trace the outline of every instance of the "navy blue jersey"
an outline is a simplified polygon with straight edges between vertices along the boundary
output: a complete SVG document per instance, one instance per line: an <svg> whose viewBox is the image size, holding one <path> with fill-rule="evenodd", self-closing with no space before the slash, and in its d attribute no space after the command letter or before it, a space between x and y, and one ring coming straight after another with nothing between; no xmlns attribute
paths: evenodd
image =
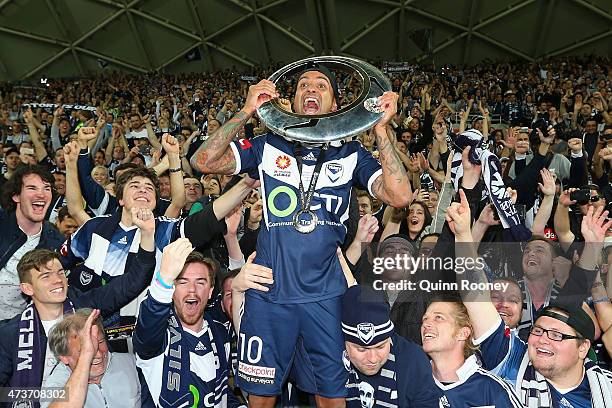
<svg viewBox="0 0 612 408"><path fill-rule="evenodd" d="M298 164L294 156L294 143L270 133L248 141L243 139L230 145L236 159L236 173L246 173L260 179L263 199L263 223L257 244L257 255L255 263L269 267L273 270L274 282L269 292L248 291L247 295L259 297L270 302L281 303L304 303L327 299L341 295L346 289L345 279L336 256L336 248L344 242L349 211L351 188L357 186L370 192L374 181L382 172L381 166L373 156L356 141L332 146L327 150L312 200L310 208L318 216L318 224L313 232L306 234L299 233L292 224L293 216L301 207ZM318 155L322 149L304 147L302 151L302 181L304 188L308 188Z"/></svg>
<svg viewBox="0 0 612 408"><path fill-rule="evenodd" d="M451 383L442 383L434 378L436 384L445 395L440 399L441 407L457 408L462 407L485 407L522 408L522 405L509 384L500 378L490 372L479 367L477 358L472 354L457 371L459 377L458 381Z"/></svg>
<svg viewBox="0 0 612 408"><path fill-rule="evenodd" d="M133 341L142 392L142 407L176 407L180 406L199 407L244 407L229 389L228 380L230 365L230 344L231 338L228 327L209 316L205 315L202 329L197 333L182 327L179 319L173 312L172 297L175 289L165 289L155 279L149 289L148 295L141 304Z"/></svg>

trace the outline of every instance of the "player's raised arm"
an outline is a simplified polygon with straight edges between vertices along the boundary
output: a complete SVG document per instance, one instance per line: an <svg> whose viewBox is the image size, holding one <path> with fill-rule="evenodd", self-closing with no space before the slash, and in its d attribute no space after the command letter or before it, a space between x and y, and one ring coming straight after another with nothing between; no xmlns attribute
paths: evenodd
<svg viewBox="0 0 612 408"><path fill-rule="evenodd" d="M236 161L233 153L229 145L240 130L253 115L259 106L266 102L278 97L275 84L270 81L263 79L259 83L250 86L244 107L206 140L198 149L190 161L191 166L199 171L204 173L227 174L233 174L236 169Z"/></svg>
<svg viewBox="0 0 612 408"><path fill-rule="evenodd" d="M406 207L409 203L412 197L411 187L408 178L407 174L386 132L386 127L396 113L398 94L391 92L385 92L379 99L380 108L384 110L384 115L374 128L377 146L380 153L380 161L383 171L382 175L375 180L372 186L372 190L377 197L386 203L394 207L399 208Z"/></svg>

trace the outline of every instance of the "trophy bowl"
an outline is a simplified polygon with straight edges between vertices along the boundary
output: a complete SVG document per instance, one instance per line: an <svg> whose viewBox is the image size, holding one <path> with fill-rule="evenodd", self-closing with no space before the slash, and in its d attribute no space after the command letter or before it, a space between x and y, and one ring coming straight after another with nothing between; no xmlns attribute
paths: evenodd
<svg viewBox="0 0 612 408"><path fill-rule="evenodd" d="M379 69L368 63L354 58L339 56L317 56L296 61L274 72L268 79L276 84L280 81L304 70L313 65L322 65L331 70L342 71L352 75L361 84L361 92L351 103L327 114L317 115L300 115L284 110L277 99L264 103L257 111L260 118L267 127L273 132L288 139L310 144L321 144L353 137L369 129L377 123L383 115L378 108L376 101L384 92L392 89L389 81Z"/></svg>

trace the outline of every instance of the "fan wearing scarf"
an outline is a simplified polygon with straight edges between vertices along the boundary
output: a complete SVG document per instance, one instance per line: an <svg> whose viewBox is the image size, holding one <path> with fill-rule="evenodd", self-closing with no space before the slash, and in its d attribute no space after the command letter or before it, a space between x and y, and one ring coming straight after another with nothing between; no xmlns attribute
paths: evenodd
<svg viewBox="0 0 612 408"><path fill-rule="evenodd" d="M349 374L349 379L346 385L348 394L345 405L349 408L397 407L405 408L416 407L420 408L439 407L439 401L443 394L434 383L430 363L424 352L417 344L405 339L394 332L394 326L389 317L390 309L382 294L367 286L355 285L348 289L342 298L342 331L344 335L346 349L343 356L344 365Z"/></svg>
<svg viewBox="0 0 612 408"><path fill-rule="evenodd" d="M190 241L184 237L164 247L160 268L150 286L146 297L141 304L138 319L133 338L133 343L141 386L142 407L239 407L243 406L228 388L230 342L231 338L228 328L205 313L205 307L212 294L218 266L216 262L193 251Z"/></svg>
<svg viewBox="0 0 612 408"><path fill-rule="evenodd" d="M76 308L91 308L100 309L102 316L109 316L133 300L144 290L151 281L155 265L154 242L155 220L151 211L131 209L131 222L138 227L141 237L139 251L135 255L136 260L124 274L105 285L84 293L68 285L66 275L58 253L43 249L32 250L23 256L17 266L22 292L33 300L22 313L0 326L0 386L22 387L39 387L52 369L56 362L48 347L47 336L53 326L67 313L73 313Z"/></svg>
<svg viewBox="0 0 612 408"><path fill-rule="evenodd" d="M480 367L475 352L477 348L473 345L472 326L466 308L460 300L451 297L437 299L430 303L422 319L421 332L423 349L431 359L433 375L436 385L444 394L440 401L442 407L475 407L522 408L520 401L510 386L505 381L486 370Z"/></svg>
<svg viewBox="0 0 612 408"><path fill-rule="evenodd" d="M522 404L529 408L567 407L582 408L592 407L597 408L612 407L612 374L600 368L586 357L594 337L595 330L593 322L580 305L548 306L541 311L532 328L526 344L505 326L491 301L489 291L462 293L473 326L475 342L480 347L484 369L489 369L513 385ZM455 234L455 256L476 257L470 226L471 222L470 208L465 193L460 190L460 203L453 203L447 211L447 220L451 229ZM594 213L591 208L583 220L582 229L585 239L585 245L580 262L583 267L595 273L597 255L601 250L604 236L612 221L606 222L607 211ZM482 271L474 269L466 272L462 279L468 279L472 282L486 282L486 277Z"/></svg>

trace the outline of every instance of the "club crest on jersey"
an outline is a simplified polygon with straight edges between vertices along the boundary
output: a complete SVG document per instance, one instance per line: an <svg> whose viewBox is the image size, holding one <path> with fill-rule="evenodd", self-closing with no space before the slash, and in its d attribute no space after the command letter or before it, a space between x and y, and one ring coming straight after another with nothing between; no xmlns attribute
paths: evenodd
<svg viewBox="0 0 612 408"><path fill-rule="evenodd" d="M342 177L343 173L343 168L342 164L338 163L327 163L325 170L325 172L327 176L331 182L335 182L337 181Z"/></svg>
<svg viewBox="0 0 612 408"><path fill-rule="evenodd" d="M365 344L369 344L372 340L374 337L374 327L372 323L361 323L357 325L357 332L359 339L365 343Z"/></svg>
<svg viewBox="0 0 612 408"><path fill-rule="evenodd" d="M80 282L83 286L87 286L91 283L93 276L91 273L84 271L82 271L79 278Z"/></svg>

